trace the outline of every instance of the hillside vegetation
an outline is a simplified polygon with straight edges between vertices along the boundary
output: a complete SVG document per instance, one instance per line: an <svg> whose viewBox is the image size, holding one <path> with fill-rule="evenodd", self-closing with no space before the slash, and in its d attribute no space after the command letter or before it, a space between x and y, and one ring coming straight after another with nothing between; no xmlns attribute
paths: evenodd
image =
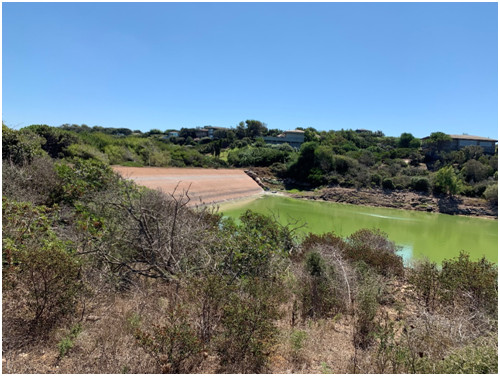
<svg viewBox="0 0 500 376"><path fill-rule="evenodd" d="M263 122L248 119L234 128L215 130L213 137L196 138L197 129L181 128L178 137L168 137L169 131L154 130L144 133L123 128L89 127L85 125L63 125L57 128L44 125L33 125L19 130L19 136L32 144L37 144L52 158L76 158L97 160L107 164L118 164L126 166L185 167L267 167L278 187L308 189L319 187L339 187L370 188L391 191L411 191L428 194L485 198L496 207L498 192L498 153L491 155L485 154L480 146L469 146L457 151L448 151L449 136L437 131L423 142L409 133L403 133L398 137L387 137L381 132L344 130L332 131L317 131L313 128L305 129L305 141L298 151L287 144L266 145L261 137L278 135L281 131L267 128ZM9 144L12 131L4 127L3 145ZM18 158L14 155L4 153L4 158Z"/></svg>
<svg viewBox="0 0 500 376"><path fill-rule="evenodd" d="M497 266L484 259L474 261L464 252L440 265L425 261L405 269L394 244L378 230L361 230L344 239L333 233L299 237L300 220L283 226L273 218L246 211L237 223L207 208L188 208L188 196L175 197L141 187L116 175L109 166L130 151L133 163L182 161L186 165L202 164L223 166L226 162L201 152L201 146L188 148L148 136L114 136L101 132L77 132L36 125L17 131L3 127L2 268L3 373L228 373L497 373L497 299L498 295ZM284 174L324 151L321 142L306 143L299 152L266 147L257 142L248 148L276 150L289 153L289 159L279 163ZM333 157L349 166L342 178L349 178L351 158L347 153ZM476 161L485 166L495 158L480 155Z"/></svg>

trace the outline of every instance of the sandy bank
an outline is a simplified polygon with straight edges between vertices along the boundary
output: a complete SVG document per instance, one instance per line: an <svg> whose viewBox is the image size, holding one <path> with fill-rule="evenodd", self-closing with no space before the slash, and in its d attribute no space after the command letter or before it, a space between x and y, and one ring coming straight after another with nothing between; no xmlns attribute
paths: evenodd
<svg viewBox="0 0 500 376"><path fill-rule="evenodd" d="M137 184L154 189L158 189L166 193L172 193L176 190L177 195L187 191L190 198L191 198L190 205L195 205L215 203L235 199L253 196L263 193L262 188L242 170L238 169L214 169L192 168L167 168L145 167L134 167L112 166L113 169L125 178L134 180Z"/></svg>

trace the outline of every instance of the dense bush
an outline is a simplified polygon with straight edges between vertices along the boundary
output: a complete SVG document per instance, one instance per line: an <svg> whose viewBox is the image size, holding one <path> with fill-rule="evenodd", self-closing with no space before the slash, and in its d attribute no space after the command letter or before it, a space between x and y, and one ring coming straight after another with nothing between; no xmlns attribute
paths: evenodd
<svg viewBox="0 0 500 376"><path fill-rule="evenodd" d="M384 178L382 182L382 187L385 189L391 190L395 189L395 186L392 179L388 178Z"/></svg>
<svg viewBox="0 0 500 376"><path fill-rule="evenodd" d="M2 124L2 160L5 162L10 162L17 165L21 165L29 163L37 156L42 156L46 154L42 147L45 141L43 138L28 130L23 130L19 131L13 130Z"/></svg>
<svg viewBox="0 0 500 376"><path fill-rule="evenodd" d="M266 367L272 347L276 342L276 337L278 330L274 322L280 317L279 306L279 294L274 286L258 278L250 278L244 281L239 293L232 294L224 307L221 321L222 329L221 333L216 340L216 350L221 362L221 371L233 373L250 372L255 373L262 372Z"/></svg>
<svg viewBox="0 0 500 376"><path fill-rule="evenodd" d="M492 184L487 187L484 192L484 198L494 205L497 205L498 203L498 184L496 183L494 184Z"/></svg>
<svg viewBox="0 0 500 376"><path fill-rule="evenodd" d="M467 253L461 252L459 256L453 259L443 260L440 278L442 290L442 299L449 302L454 302L463 301L475 310L484 309L491 313L496 314L498 306L498 272L496 266L484 257L477 261L472 261Z"/></svg>
<svg viewBox="0 0 500 376"><path fill-rule="evenodd" d="M317 251L312 251L306 254L302 269L297 271L298 279L298 294L300 301L300 308L302 319L311 318L317 319L323 317L331 317L340 312L345 312L350 302L346 298L345 293L349 288L346 284L343 277L341 268L333 262L324 257ZM331 252L334 252L332 248Z"/></svg>
<svg viewBox="0 0 500 376"><path fill-rule="evenodd" d="M417 191L426 193L430 191L431 185L428 179L424 177L415 177L411 179L411 185L413 189Z"/></svg>
<svg viewBox="0 0 500 376"><path fill-rule="evenodd" d="M239 167L255 166L260 167L265 167L270 166L275 163L284 163L288 160L289 156L292 151L286 148L270 147L248 147L247 147L233 151L230 151L228 155L228 162L232 165Z"/></svg>
<svg viewBox="0 0 500 376"><path fill-rule="evenodd" d="M496 314L498 298L497 267L484 258L477 261L471 260L469 255L462 251L458 257L443 261L440 270L435 263L427 261L420 261L410 272L409 281L415 286L415 290L428 308L433 309L440 303L447 304L464 305L472 310L484 310L491 314Z"/></svg>
<svg viewBox="0 0 500 376"><path fill-rule="evenodd" d="M2 209L3 235L2 250L3 268L3 287L7 294L4 298L9 314L11 307L15 310L15 315L33 325L38 329L46 329L51 327L63 316L72 312L77 302L78 295L82 288L80 277L80 263L76 258L69 244L60 240L53 231L52 226L54 212L43 206L34 206L29 203L19 203L4 198Z"/></svg>

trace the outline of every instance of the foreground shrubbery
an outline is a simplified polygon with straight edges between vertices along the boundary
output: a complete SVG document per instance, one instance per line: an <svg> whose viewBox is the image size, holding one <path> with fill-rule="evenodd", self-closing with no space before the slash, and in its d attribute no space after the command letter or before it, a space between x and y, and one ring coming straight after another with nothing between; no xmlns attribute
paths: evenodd
<svg viewBox="0 0 500 376"><path fill-rule="evenodd" d="M318 346L318 335L342 335L343 365L335 367L335 372L496 372L496 343L491 339L496 331L497 267L485 260L473 261L465 253L439 266L426 262L410 270L405 269L393 243L377 230L361 230L344 239L333 234L309 235L302 241L295 235L300 224L284 226L272 218L246 211L237 222L223 217L206 208L190 209L187 195L167 195L136 186L114 174L105 163L74 158L70 164L33 153L30 157L3 161L3 303L4 355L17 366L8 372L25 370L31 364L30 372L55 371L32 361L15 362L18 349L30 353L41 347L54 351L59 370L70 373L87 372L219 372L320 371L311 360L331 348ZM276 369L277 359L286 365ZM320 365L327 373L329 364Z"/></svg>

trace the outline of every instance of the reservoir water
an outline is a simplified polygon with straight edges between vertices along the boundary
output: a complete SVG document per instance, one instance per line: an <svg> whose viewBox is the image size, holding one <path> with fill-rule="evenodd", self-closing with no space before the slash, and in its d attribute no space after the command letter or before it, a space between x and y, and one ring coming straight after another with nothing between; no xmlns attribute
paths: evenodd
<svg viewBox="0 0 500 376"><path fill-rule="evenodd" d="M347 237L361 228L379 229L386 233L391 240L401 247L400 253L406 264L412 259L417 259L424 256L433 261L439 263L444 259L448 259L457 256L461 250L468 251L473 259L478 259L484 256L491 261L497 263L498 259L498 224L497 220L394 209L369 207L345 204L294 199L282 196L265 195L255 199L220 204L220 211L226 216L237 218L247 209L267 215L274 214L282 224L295 220L306 222L306 227L300 230L304 233L311 232L317 234L334 231L338 236Z"/></svg>

